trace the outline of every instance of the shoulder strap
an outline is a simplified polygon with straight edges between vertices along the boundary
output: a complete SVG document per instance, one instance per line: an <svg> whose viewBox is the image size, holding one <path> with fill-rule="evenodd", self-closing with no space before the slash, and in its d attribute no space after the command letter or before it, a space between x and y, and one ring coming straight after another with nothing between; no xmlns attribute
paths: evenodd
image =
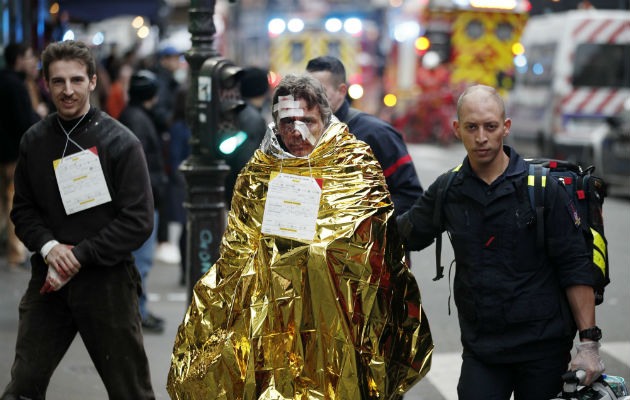
<svg viewBox="0 0 630 400"><path fill-rule="evenodd" d="M433 225L436 228L440 229L440 233L436 237L436 276L432 279L436 281L444 277L444 268L441 264L442 235L441 231L442 223L442 210L443 206L446 201L446 196L455 176L456 176L462 165L461 164L453 169L448 171L442 176L440 185L437 190L436 198L436 202L434 206Z"/></svg>
<svg viewBox="0 0 630 400"><path fill-rule="evenodd" d="M536 214L537 240L537 246L538 250L543 250L545 241L544 234L544 193L549 169L539 164L534 164L530 163L528 170L528 191L531 205Z"/></svg>

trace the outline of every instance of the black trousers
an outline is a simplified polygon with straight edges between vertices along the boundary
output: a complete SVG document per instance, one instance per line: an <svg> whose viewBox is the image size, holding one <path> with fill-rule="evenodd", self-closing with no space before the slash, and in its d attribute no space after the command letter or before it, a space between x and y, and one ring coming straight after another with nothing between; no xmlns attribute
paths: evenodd
<svg viewBox="0 0 630 400"><path fill-rule="evenodd" d="M11 372L11 380L0 399L26 398L31 399L45 399L50 378L78 332L82 339L111 399L154 399L150 378L148 362L144 349L138 302L138 290L141 286L139 274L132 263L110 267L84 267L60 291L40 295L39 290L43 286L48 268L39 255L34 255L32 265L32 276L27 289L19 305L19 321L15 360Z"/></svg>
<svg viewBox="0 0 630 400"><path fill-rule="evenodd" d="M553 354L542 359L523 362L492 364L482 362L469 352L464 351L460 377L457 389L459 400L509 400L513 392L515 400L546 400L555 398L562 388L561 375L566 372L568 368L569 354Z"/></svg>

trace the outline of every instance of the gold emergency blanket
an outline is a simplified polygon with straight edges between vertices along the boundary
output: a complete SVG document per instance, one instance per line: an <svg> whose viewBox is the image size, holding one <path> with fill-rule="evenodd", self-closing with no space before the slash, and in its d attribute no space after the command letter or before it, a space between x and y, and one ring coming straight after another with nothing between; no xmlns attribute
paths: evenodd
<svg viewBox="0 0 630 400"><path fill-rule="evenodd" d="M273 138L274 146L263 144L241 173L236 185L227 228L222 240L220 258L195 285L192 302L176 336L167 386L172 399L302 399L395 399L423 377L430 367L433 344L416 281L404 263L404 254L392 215L393 207L380 167L368 146L349 134L345 125L335 121L326 130L309 159L292 157L280 160L276 137L269 130L265 142ZM282 168L282 173L312 176L321 183L322 189L315 239L310 243L262 233L261 227L269 178Z"/></svg>

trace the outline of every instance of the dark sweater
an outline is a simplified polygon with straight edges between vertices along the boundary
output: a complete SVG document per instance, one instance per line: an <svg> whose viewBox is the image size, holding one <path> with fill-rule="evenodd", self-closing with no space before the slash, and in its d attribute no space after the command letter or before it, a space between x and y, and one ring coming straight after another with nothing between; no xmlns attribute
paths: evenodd
<svg viewBox="0 0 630 400"><path fill-rule="evenodd" d="M146 163L140 142L127 128L103 112L94 109L69 136L84 149L96 147L106 182L112 201L71 215L66 215L58 188L52 162L61 157L66 143L66 137L60 127L55 113L31 127L22 137L15 177L15 196L11 215L17 235L31 251L39 252L44 244L54 239L64 244L74 245L74 255L82 266L112 266L133 260L131 252L141 246L151 233L153 226L153 205ZM69 141L65 156L82 151Z"/></svg>

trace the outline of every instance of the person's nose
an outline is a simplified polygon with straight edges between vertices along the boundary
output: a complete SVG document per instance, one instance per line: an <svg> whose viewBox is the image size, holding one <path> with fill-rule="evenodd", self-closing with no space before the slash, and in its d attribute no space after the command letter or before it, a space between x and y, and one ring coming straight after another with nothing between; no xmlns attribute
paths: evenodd
<svg viewBox="0 0 630 400"><path fill-rule="evenodd" d="M290 135L295 138L301 137L301 133L299 129L298 128L297 124L294 123L291 128L290 133L291 131Z"/></svg>
<svg viewBox="0 0 630 400"><path fill-rule="evenodd" d="M73 92L73 88L71 82L69 80L65 82L63 92L66 95L71 95Z"/></svg>
<svg viewBox="0 0 630 400"><path fill-rule="evenodd" d="M477 143L483 143L487 142L488 138L488 135L484 127L480 127L476 135L475 136Z"/></svg>

